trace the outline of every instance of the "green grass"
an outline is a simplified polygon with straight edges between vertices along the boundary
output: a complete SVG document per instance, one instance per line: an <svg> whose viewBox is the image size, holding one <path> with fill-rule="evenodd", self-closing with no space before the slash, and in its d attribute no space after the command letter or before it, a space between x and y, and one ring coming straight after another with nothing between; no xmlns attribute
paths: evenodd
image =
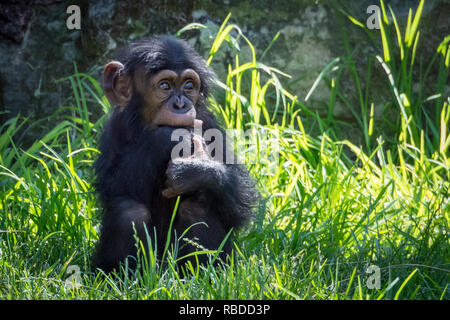
<svg viewBox="0 0 450 320"><path fill-rule="evenodd" d="M417 122L424 97L414 98L408 88L418 81L422 90L426 83L423 78L416 79L408 68L415 64L403 56L396 65L386 59L396 48L391 37L383 42L384 57L379 61L395 74L392 81L386 77L393 90L393 98L385 103L398 107L397 139L389 142L371 121L371 101L362 88L349 49L343 67L351 68L360 98L360 106L352 106L338 88L339 79L327 68L317 79L331 83L330 111L337 98L345 102L358 118L365 145L360 147L338 137L338 124L330 115L322 119L282 87L286 74L257 60L255 49L236 24L229 24L227 17L211 47L208 63L214 63L214 56L226 41L233 47L249 46L252 57L244 62L237 49L234 64L229 66L227 78L219 80L216 98L210 98L210 105L226 128L253 130L248 137L252 143L244 152L252 175L256 178L262 201L255 220L248 230L238 233L232 258L227 266L189 266L181 279L174 267L177 256L170 247L165 249L166 265L160 266L153 251L139 254L140 268L135 272L108 276L90 271L90 258L98 238L100 211L92 185L93 175L92 165L98 155L97 142L105 116L111 107L93 78L76 70L74 75L60 80L73 88L72 105L60 109L47 123L58 120L54 127L20 117L10 118L0 130L0 299L449 299L450 252L449 248L450 178L449 135L448 124L450 113L448 97L442 95L447 80L449 50L446 42L438 48L435 63L440 60L435 99L436 113L424 123ZM415 53L413 44L420 29L419 20L411 18L402 49L410 59ZM29 146L22 142L22 130L33 125L43 127L43 137ZM370 287L372 272L366 272L372 264L380 270L380 288ZM78 266L81 275L69 277L72 266ZM94 122L90 109L105 114ZM307 134L316 126L322 131L317 137ZM180 33L203 26L196 24L185 28ZM383 33L393 29L385 22ZM72 278L79 282L81 286L72 286ZM410 102L406 113L404 101ZM211 251L211 260L217 256Z"/></svg>

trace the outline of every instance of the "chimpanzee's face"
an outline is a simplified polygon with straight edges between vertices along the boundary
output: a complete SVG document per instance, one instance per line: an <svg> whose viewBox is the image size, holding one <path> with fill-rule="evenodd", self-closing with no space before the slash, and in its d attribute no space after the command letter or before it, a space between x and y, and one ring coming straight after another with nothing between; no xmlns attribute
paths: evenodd
<svg viewBox="0 0 450 320"><path fill-rule="evenodd" d="M104 82L111 85L106 87L105 92L110 102L119 106L125 107L130 101L134 94L142 96L142 104L141 109L144 120L148 127L170 126L193 127L196 115L195 107L200 96L201 81L199 75L192 69L188 68L180 71L176 71L168 69L161 70L150 76L145 73L144 68L138 68L133 75L124 75L122 71L124 67L119 61L114 61L107 64L104 73Z"/></svg>
<svg viewBox="0 0 450 320"><path fill-rule="evenodd" d="M143 114L145 121L152 127L164 125L175 126L184 126L191 127L196 116L196 112L195 107L200 95L200 79L197 73L191 69L186 69L180 72L176 72L172 70L162 70L147 79L145 75L137 76L142 79L136 87L136 89L143 98Z"/></svg>

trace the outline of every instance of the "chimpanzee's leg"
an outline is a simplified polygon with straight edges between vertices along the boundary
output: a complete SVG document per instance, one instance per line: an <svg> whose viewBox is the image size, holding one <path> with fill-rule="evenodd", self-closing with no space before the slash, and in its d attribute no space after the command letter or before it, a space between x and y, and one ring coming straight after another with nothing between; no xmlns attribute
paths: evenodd
<svg viewBox="0 0 450 320"><path fill-rule="evenodd" d="M150 219L150 214L148 209L145 205L130 199L120 198L111 202L109 206L105 209L100 239L94 259L94 267L99 268L107 273L115 269L118 271L119 265L122 262L129 256L136 256L136 242L134 238L133 224L139 238L146 244L146 235L144 225L148 223ZM135 259L129 259L130 267L135 268ZM149 234L153 230L148 230Z"/></svg>
<svg viewBox="0 0 450 320"><path fill-rule="evenodd" d="M188 228L188 230L179 243L179 247L178 258L180 258L194 252L204 250L217 250L226 236L229 230L225 230L215 213L208 212L208 207L203 202L196 199L189 199L181 200L176 218L174 228L179 238ZM227 239L218 257L224 261L226 257L231 251L231 239ZM200 254L196 256L202 265L209 260L207 254ZM192 256L181 260L179 264L190 261L195 265L196 261L196 257Z"/></svg>

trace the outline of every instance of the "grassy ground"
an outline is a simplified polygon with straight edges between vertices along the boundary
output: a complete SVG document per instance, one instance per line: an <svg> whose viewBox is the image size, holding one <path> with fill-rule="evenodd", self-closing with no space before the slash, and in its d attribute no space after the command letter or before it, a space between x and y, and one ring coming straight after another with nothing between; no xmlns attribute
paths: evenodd
<svg viewBox="0 0 450 320"><path fill-rule="evenodd" d="M450 204L449 110L448 97L443 96L449 68L448 37L438 49L432 64L438 67L438 77L433 82L435 113L424 116L422 91L430 82L426 74L416 79L414 69L415 41L419 40L415 20L420 21L420 6L411 17L408 29L403 35L396 23L384 21L381 30L383 42L377 62L394 75L393 80L385 76L392 89L392 99L385 103L398 112L398 118L392 123L396 136L388 141L373 122L369 89L363 90L343 29L343 38L349 54L331 63L317 78L330 84L330 116L319 118L280 85L283 73L258 61L259 56L237 26L225 22L212 45L208 63L212 63L223 41L249 46L254 56L242 63L238 54L210 105L227 128L250 130L249 145L242 150L253 176L257 179L262 201L255 220L247 230L238 234L232 258L228 265L215 268L208 266L187 268L182 279L174 269L175 255L168 250L167 267L161 268L153 255L141 256L141 267L137 272L119 276L90 272L90 257L98 237L100 211L92 185L93 177L92 163L98 155L97 142L105 116L110 107L97 82L87 75L78 72L62 81L73 87L72 105L60 108L54 116L40 122L15 116L1 126L0 145L0 299L449 299L450 254L448 237ZM354 111L365 146L356 146L349 141L339 139L338 124L332 117L332 109L337 98ZM346 68L352 72L361 104L353 107L338 88L340 71ZM21 143L23 135L32 126L42 127L44 135L29 147ZM91 110L102 110L104 115L94 122ZM403 49L403 56L394 52L394 40ZM320 135L310 136L313 128L320 128ZM421 93L410 90L418 82Z"/></svg>

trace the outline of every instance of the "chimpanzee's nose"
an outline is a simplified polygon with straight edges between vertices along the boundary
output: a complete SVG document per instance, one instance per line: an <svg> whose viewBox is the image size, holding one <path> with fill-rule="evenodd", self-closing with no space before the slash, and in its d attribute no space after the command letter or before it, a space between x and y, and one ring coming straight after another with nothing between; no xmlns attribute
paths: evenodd
<svg viewBox="0 0 450 320"><path fill-rule="evenodd" d="M177 96L175 99L174 104L175 107L179 109L181 109L185 107L185 105L184 101L181 97Z"/></svg>

